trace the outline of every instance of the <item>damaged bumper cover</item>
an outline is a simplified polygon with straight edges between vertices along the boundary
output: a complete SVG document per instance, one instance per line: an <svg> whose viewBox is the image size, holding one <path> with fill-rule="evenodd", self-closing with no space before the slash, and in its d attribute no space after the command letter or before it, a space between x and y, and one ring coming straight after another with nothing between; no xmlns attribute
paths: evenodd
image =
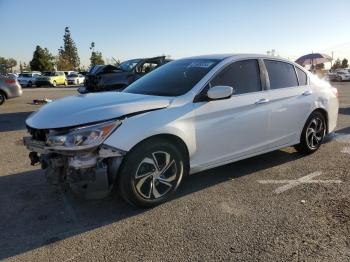
<svg viewBox="0 0 350 262"><path fill-rule="evenodd" d="M110 192L115 181L119 167L126 152L103 144L99 146L81 150L65 149L49 146L43 141L36 140L29 136L23 138L23 142L30 152L29 156L33 165L40 162L49 183L53 185L66 185L80 195L82 195L86 198L103 198Z"/></svg>
<svg viewBox="0 0 350 262"><path fill-rule="evenodd" d="M103 158L123 156L126 152L103 144L101 146L93 148L89 148L85 150L80 150L72 149L68 148L62 149L55 147L47 146L45 142L33 139L31 136L25 136L27 137L23 137L23 142L25 146L26 146L28 150L36 152L40 154L57 153L64 155L73 155L82 154L93 151L94 150L98 150L99 155Z"/></svg>

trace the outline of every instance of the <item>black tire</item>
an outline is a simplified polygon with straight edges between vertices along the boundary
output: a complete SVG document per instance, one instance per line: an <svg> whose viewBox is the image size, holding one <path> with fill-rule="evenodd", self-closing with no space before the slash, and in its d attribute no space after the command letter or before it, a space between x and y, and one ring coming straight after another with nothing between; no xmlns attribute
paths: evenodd
<svg viewBox="0 0 350 262"><path fill-rule="evenodd" d="M120 170L117 183L120 194L124 200L133 205L140 207L153 207L168 200L172 196L179 186L183 178L188 172L187 160L185 154L174 145L168 141L163 139L150 139L138 145L126 155ZM163 173L161 170L165 170Z"/></svg>
<svg viewBox="0 0 350 262"><path fill-rule="evenodd" d="M4 104L6 100L6 95L2 92L0 90L0 105Z"/></svg>
<svg viewBox="0 0 350 262"><path fill-rule="evenodd" d="M327 128L326 124L326 120L323 114L318 111L314 111L309 117L304 126L303 130L301 134L300 143L294 146L297 151L304 154L311 154L317 151L321 145L325 137Z"/></svg>
<svg viewBox="0 0 350 262"><path fill-rule="evenodd" d="M342 82L342 78L341 77L337 77L337 82Z"/></svg>
<svg viewBox="0 0 350 262"><path fill-rule="evenodd" d="M52 87L56 87L57 85L56 81L53 81L52 83Z"/></svg>
<svg viewBox="0 0 350 262"><path fill-rule="evenodd" d="M27 85L27 87L32 87L32 82L30 80Z"/></svg>

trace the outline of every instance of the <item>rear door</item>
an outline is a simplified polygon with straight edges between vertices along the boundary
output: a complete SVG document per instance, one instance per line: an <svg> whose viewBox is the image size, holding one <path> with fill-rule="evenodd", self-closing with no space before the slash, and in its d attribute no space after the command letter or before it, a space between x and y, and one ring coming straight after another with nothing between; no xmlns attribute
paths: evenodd
<svg viewBox="0 0 350 262"><path fill-rule="evenodd" d="M267 95L264 90L260 75L259 62L255 59L234 62L225 68L211 80L206 89L219 85L231 86L234 90L232 97L220 100L199 102L194 103L195 109L196 145L198 149L192 160L193 166L210 166L225 162L265 150L267 147L267 139L268 117L269 115Z"/></svg>
<svg viewBox="0 0 350 262"><path fill-rule="evenodd" d="M269 120L269 126L268 137L270 148L277 147L298 142L301 130L309 114L313 97L312 89L308 84L308 80L304 71L290 63L276 60L269 60L265 59L264 62L267 71L268 79L270 107L271 110Z"/></svg>

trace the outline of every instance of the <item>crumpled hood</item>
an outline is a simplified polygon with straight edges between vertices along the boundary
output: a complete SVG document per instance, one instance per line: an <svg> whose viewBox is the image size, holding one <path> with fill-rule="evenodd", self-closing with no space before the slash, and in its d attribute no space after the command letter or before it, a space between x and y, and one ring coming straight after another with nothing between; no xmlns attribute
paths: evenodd
<svg viewBox="0 0 350 262"><path fill-rule="evenodd" d="M50 129L74 126L111 119L134 113L149 110L168 107L172 99L168 97L142 95L129 93L117 92L103 92L101 93L93 93L66 97L47 104L42 107L27 118L26 123L30 127L38 129Z"/></svg>

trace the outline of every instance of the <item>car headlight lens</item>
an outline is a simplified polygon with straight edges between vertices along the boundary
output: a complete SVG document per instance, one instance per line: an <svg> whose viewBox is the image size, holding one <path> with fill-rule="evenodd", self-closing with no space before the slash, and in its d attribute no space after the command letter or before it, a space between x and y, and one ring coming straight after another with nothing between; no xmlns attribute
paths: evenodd
<svg viewBox="0 0 350 262"><path fill-rule="evenodd" d="M52 131L48 134L46 142L48 145L57 149L68 150L87 149L95 147L99 145L107 138L110 133L118 127L121 123L121 121L110 121L108 122L75 128L68 131L64 133L55 131Z"/></svg>

